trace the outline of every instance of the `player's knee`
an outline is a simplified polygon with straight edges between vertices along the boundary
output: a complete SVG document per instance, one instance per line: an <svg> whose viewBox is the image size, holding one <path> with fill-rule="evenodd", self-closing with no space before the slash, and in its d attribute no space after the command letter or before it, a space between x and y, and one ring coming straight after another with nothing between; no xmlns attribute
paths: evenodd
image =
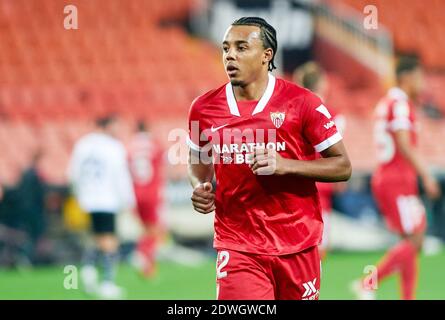
<svg viewBox="0 0 445 320"><path fill-rule="evenodd" d="M97 237L97 244L100 250L104 251L105 252L115 252L117 249L118 244L117 241L116 237L114 235L110 235L106 234L108 235L102 235Z"/></svg>
<svg viewBox="0 0 445 320"><path fill-rule="evenodd" d="M417 234L413 234L406 237L407 240L411 242L416 249L417 252L420 252L422 249L423 245L423 241L424 237L422 233L415 233Z"/></svg>

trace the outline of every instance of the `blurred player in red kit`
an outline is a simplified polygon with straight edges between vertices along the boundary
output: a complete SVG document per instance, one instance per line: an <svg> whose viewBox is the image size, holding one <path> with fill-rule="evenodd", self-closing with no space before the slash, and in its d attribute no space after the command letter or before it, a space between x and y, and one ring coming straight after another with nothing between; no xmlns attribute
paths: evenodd
<svg viewBox="0 0 445 320"><path fill-rule="evenodd" d="M377 278L379 282L395 272L400 273L401 279L401 293L402 299L414 299L417 280L417 255L421 251L423 239L426 228L426 218L425 209L420 199L416 179L420 177L428 197L434 199L440 196L440 189L434 177L429 173L416 148L417 138L417 126L414 102L423 88L423 75L421 66L417 58L410 56L402 56L397 63L396 69L397 87L391 88L386 95L377 105L375 114L376 118L374 130L374 136L379 164L372 177L372 190L379 209L383 215L389 230L399 235L402 239L387 252L377 266ZM356 292L359 299L375 299L374 284L363 281L355 283Z"/></svg>
<svg viewBox="0 0 445 320"><path fill-rule="evenodd" d="M274 59L277 49L276 30L263 19L256 17L246 17L236 20L226 31L222 45L224 66L230 82L195 98L189 112L189 177L194 190L191 199L196 211L205 214L215 211L215 224L214 246L217 251L217 299L318 299L320 284L320 261L318 249L323 229L320 204L315 181L342 181L350 178L351 166L342 139L328 110L315 94L290 82L276 78L269 72L275 68ZM211 183L215 174L216 180L216 191ZM321 153L324 158L317 158L317 153Z"/></svg>
<svg viewBox="0 0 445 320"><path fill-rule="evenodd" d="M163 197L162 193L164 184L163 169L164 154L162 149L149 132L147 126L144 121L138 121L136 127L136 132L129 146L129 166L133 181L137 206L137 211L144 228L144 233L137 245L135 258L137 262L136 263L143 275L148 277L153 276L156 270L156 264L155 257L157 245L162 238L163 228L159 218L159 212L163 202Z"/></svg>
<svg viewBox="0 0 445 320"><path fill-rule="evenodd" d="M293 77L294 82L310 90L318 96L322 101L326 102L329 81L326 74L324 71L316 62L310 61L297 68L294 72ZM332 201L335 192L344 190L346 184L342 183L329 183L317 182L316 184L319 194L324 226L323 231L322 241L319 247L320 256L323 260L329 248L330 220L330 216L332 211ZM343 135L346 122L345 117L330 106L330 112L333 118L338 131Z"/></svg>

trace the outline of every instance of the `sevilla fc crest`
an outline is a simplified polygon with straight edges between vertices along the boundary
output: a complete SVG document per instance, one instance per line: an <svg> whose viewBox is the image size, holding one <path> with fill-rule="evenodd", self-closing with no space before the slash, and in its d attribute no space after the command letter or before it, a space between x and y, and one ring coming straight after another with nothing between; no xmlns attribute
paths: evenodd
<svg viewBox="0 0 445 320"><path fill-rule="evenodd" d="M271 112L270 115L272 121L276 128L280 128L282 125L285 119L285 112Z"/></svg>

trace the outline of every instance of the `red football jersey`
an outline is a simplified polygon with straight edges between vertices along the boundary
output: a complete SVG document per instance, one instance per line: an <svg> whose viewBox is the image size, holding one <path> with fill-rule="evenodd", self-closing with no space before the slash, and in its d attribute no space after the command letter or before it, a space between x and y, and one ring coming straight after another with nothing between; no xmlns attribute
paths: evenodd
<svg viewBox="0 0 445 320"><path fill-rule="evenodd" d="M315 160L318 152L325 150L342 139L327 109L313 93L290 82L276 78L269 73L268 85L260 101L236 101L231 83L226 84L199 97L192 103L189 114L189 146L193 149L202 151L211 150L216 179L216 200L214 248L227 249L260 254L279 255L294 253L319 244L321 238L323 226L319 199L314 180L295 176L254 175L248 165L250 155L256 146L275 149L282 157L301 160Z"/></svg>
<svg viewBox="0 0 445 320"><path fill-rule="evenodd" d="M417 183L417 176L415 168L403 157L396 145L394 138L394 133L398 130L410 130L411 145L415 148L417 141L417 132L416 118L414 106L410 101L405 92L398 88L392 88L384 98L377 105L375 114L376 118L374 130L374 139L377 150L377 157L379 162L379 166L373 176L374 183L397 184L401 189L406 188L412 189Z"/></svg>
<svg viewBox="0 0 445 320"><path fill-rule="evenodd" d="M317 182L316 184L319 195L321 207L323 211L323 213L327 214L331 213L332 209L332 199L334 192L334 185L331 183Z"/></svg>
<svg viewBox="0 0 445 320"><path fill-rule="evenodd" d="M129 166L133 181L135 190L135 193L138 200L142 198L155 202L160 200L160 188L163 182L162 174L163 152L158 143L154 142L149 133L137 133L129 145Z"/></svg>

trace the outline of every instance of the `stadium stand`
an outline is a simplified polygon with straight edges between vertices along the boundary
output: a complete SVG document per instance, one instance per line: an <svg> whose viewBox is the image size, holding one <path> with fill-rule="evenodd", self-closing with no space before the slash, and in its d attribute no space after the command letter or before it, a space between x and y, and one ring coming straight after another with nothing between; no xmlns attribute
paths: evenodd
<svg viewBox="0 0 445 320"><path fill-rule="evenodd" d="M445 84L445 76L442 56L445 54L444 38L439 35L445 33L445 27L437 17L442 5L439 1L430 1L426 7L422 1L373 1L378 10L379 32L362 28L363 10L369 3L365 1L343 0L341 1L323 1L329 10L316 11L317 25L314 52L317 58L330 73L331 90L329 100L334 107L339 107L347 116L347 129L344 136L356 171L368 171L375 167L376 162L371 151L372 145L372 123L373 109L378 100L392 83L391 76L384 73L389 70L384 68L379 70L378 66L385 65L385 57L373 56L372 43L387 43L385 37L377 39L378 33L387 33L393 43L382 46L378 52L391 51L391 59L396 52L417 52L426 68L426 95L421 99L423 104L431 104L443 113L445 106L445 100L442 88ZM421 109L418 113L422 129L419 138L419 146L423 155L437 168L443 168L445 164L443 156L445 148L437 143L443 135L444 120L431 119ZM367 64L374 59L381 59L382 63ZM402 10L402 7L410 5L410 10ZM431 37L419 36L428 33Z"/></svg>
<svg viewBox="0 0 445 320"><path fill-rule="evenodd" d="M216 48L207 43L190 37L180 24L185 20L192 4L190 0L172 1L70 1L78 8L79 30L65 30L63 9L67 3L52 0L38 1L19 0L0 2L0 36L3 45L0 54L0 145L4 155L0 160L0 175L8 185L14 182L14 173L21 170L36 143L40 142L44 151L43 168L48 179L54 183L64 183L66 163L73 141L89 129L85 122L104 112L118 112L124 119L124 131L129 132L132 119L143 117L153 123L152 130L165 138L169 130L176 127L185 128L185 120L190 103L196 95L225 81ZM182 67L178 68L170 62L181 60Z"/></svg>
<svg viewBox="0 0 445 320"><path fill-rule="evenodd" d="M343 0L341 1L360 11L367 5L372 4L378 8L378 13L379 21L391 30L396 48L401 51L418 52L422 58L424 64L430 68L445 68L445 62L442 55L445 51L445 38L443 37L444 27L441 21L441 17L443 10L443 2L440 0L429 0L426 6L424 1L414 0L407 1L399 0L393 0L389 1L381 0L376 0L371 3L365 0ZM411 10L405 10L408 5Z"/></svg>
<svg viewBox="0 0 445 320"><path fill-rule="evenodd" d="M188 107L195 96L226 81L217 48L210 43L190 36L186 31L184 25L194 5L193 0L135 1L75 0L69 2L78 8L79 30L64 30L64 1L50 0L5 0L0 2L0 37L2 45L0 52L0 147L3 155L0 159L0 176L3 183L13 184L37 145L45 151L42 166L50 182L64 184L67 159L73 142L89 128L86 121L106 112L118 112L124 119L124 132L130 132L133 119L142 117L150 121L154 132L168 145L167 136L172 128L185 128ZM350 150L355 169L370 170L376 161L369 155L372 131L370 121L372 109L384 90L373 73L358 60L340 51L325 51L327 43L319 39L315 43L316 56L328 70L331 81L330 102L348 115L348 127L346 131L346 142L355 146ZM445 26L438 17L440 1L431 0L429 6L422 6L422 1L409 1L419 10L396 10L406 2L401 0L385 1L377 0L380 22L386 26L394 36L395 50L417 50L430 70L435 71L428 74L430 98L445 112L445 78L443 74L445 45L443 35ZM443 124L421 116L422 125L432 129L422 131L421 147L435 165L444 165L444 147L433 143L443 136ZM343 0L340 2L361 11L367 1L358 0ZM184 177L185 166L173 166L169 173L173 178ZM330 65L326 55L336 58L337 65ZM426 32L430 37L413 37L417 32ZM411 19L417 19L421 24L410 25ZM326 1L335 7L338 1ZM173 62L181 61L181 69Z"/></svg>

